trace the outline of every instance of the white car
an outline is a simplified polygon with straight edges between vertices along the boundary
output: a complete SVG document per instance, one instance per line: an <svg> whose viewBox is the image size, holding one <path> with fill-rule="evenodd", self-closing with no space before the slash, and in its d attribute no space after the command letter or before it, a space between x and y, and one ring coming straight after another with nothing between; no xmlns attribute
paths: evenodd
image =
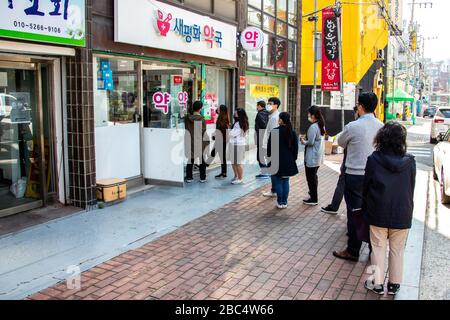
<svg viewBox="0 0 450 320"><path fill-rule="evenodd" d="M447 131L450 127L450 107L448 106L444 106L446 107L440 106L442 107L438 107L435 115L432 122L431 129L430 139L430 143L435 144L440 133L446 133Z"/></svg>
<svg viewBox="0 0 450 320"><path fill-rule="evenodd" d="M447 132L438 136L439 143L435 147L433 151L433 155L434 169L433 167L434 178L440 182L441 190L441 202L444 204L450 204L450 128Z"/></svg>

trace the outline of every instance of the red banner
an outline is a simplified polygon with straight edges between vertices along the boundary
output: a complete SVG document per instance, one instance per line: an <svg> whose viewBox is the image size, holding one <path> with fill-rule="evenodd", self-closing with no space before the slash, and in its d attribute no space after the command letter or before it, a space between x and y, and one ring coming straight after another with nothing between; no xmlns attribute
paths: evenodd
<svg viewBox="0 0 450 320"><path fill-rule="evenodd" d="M340 91L340 69L339 54L338 31L338 20L335 16L333 9L324 9L322 12L323 29L322 40L322 81L321 85L323 91Z"/></svg>

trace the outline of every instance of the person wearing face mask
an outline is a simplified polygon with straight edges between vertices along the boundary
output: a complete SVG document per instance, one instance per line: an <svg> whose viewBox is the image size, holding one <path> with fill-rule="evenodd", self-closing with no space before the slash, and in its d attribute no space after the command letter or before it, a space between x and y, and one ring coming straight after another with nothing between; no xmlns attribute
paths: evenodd
<svg viewBox="0 0 450 320"><path fill-rule="evenodd" d="M248 136L249 127L249 123L247 115L244 109L238 108L234 114L234 123L233 127L229 133L230 141L230 146L229 150L230 160L231 161L234 174L234 178L232 179L231 184L236 185L242 184L243 182L245 153Z"/></svg>
<svg viewBox="0 0 450 320"><path fill-rule="evenodd" d="M267 107L265 101L257 101L257 114L255 120L255 140L257 148L257 159L261 172L255 178L267 178L268 176L263 171L264 168L267 168L267 165L265 157L265 153L266 153L264 149L263 142L265 131L267 127L268 122L270 113L266 108Z"/></svg>
<svg viewBox="0 0 450 320"><path fill-rule="evenodd" d="M345 164L345 187L344 196L347 208L347 225L348 237L347 248L341 252L334 251L333 255L338 258L351 261L357 262L359 259L362 242L358 237L355 223L353 219L354 212L360 211L363 204L363 191L365 170L368 157L375 151L374 140L379 130L383 127L383 123L374 116L378 99L374 93L370 92L362 92L358 98L358 111L359 119L346 125L342 133L338 135L337 141L340 146L347 150L347 154Z"/></svg>
<svg viewBox="0 0 450 320"><path fill-rule="evenodd" d="M306 139L301 138L301 142L305 147L305 170L309 191L310 198L302 201L306 205L314 206L318 205L318 177L317 173L319 168L323 162L324 150L324 137L326 133L324 118L320 110L317 106L311 106L308 110L308 119L310 123L312 123L308 130Z"/></svg>
<svg viewBox="0 0 450 320"><path fill-rule="evenodd" d="M268 101L266 108L270 112L269 119L264 137L263 145L266 150L268 149L268 141L270 134L273 130L279 126L279 114L280 116L279 108L281 105L281 100L275 97L271 97ZM276 189L275 188L276 182L274 179L273 175L271 175L271 190L267 192L263 193L263 196L268 197L277 197ZM270 172L270 168L268 168L268 172Z"/></svg>
<svg viewBox="0 0 450 320"><path fill-rule="evenodd" d="M342 164L340 169L340 173L339 177L332 200L331 204L325 207L321 207L321 211L327 214L334 215L338 213L340 205L344 197L345 181L345 169L346 153L346 149L344 149L344 156ZM353 112L354 110L354 117L357 121L359 117L357 107L354 107Z"/></svg>

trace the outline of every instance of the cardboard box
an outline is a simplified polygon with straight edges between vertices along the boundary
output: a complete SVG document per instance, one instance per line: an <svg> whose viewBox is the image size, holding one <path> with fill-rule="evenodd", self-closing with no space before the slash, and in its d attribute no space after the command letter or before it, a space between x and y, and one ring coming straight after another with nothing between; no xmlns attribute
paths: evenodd
<svg viewBox="0 0 450 320"><path fill-rule="evenodd" d="M325 155L331 155L332 153L333 146L333 142L331 141L325 141Z"/></svg>
<svg viewBox="0 0 450 320"><path fill-rule="evenodd" d="M107 179L105 180L101 180L97 182L97 187L96 191L98 201L109 202L125 199L126 197L126 179Z"/></svg>

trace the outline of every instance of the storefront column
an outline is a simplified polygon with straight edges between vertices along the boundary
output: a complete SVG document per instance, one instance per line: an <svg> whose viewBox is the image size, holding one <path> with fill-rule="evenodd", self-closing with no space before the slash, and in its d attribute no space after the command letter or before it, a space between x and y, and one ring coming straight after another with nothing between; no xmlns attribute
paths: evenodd
<svg viewBox="0 0 450 320"><path fill-rule="evenodd" d="M96 203L95 187L96 183L95 174L95 138L94 131L95 127L94 116L93 88L92 49L92 0L86 0L86 48L76 48L76 55L67 59L67 121L68 143L69 183L69 200L72 205L83 208L88 208Z"/></svg>
<svg viewBox="0 0 450 320"><path fill-rule="evenodd" d="M239 44L239 48L237 52L237 66L238 64L237 75L235 79L234 78L235 84L237 97L236 98L236 108L240 107L245 109L246 98L246 94L245 89L240 88L240 76L246 76L247 62L247 53ZM238 33L242 32L247 26L247 20L248 8L247 1L242 0L237 0L237 5Z"/></svg>

